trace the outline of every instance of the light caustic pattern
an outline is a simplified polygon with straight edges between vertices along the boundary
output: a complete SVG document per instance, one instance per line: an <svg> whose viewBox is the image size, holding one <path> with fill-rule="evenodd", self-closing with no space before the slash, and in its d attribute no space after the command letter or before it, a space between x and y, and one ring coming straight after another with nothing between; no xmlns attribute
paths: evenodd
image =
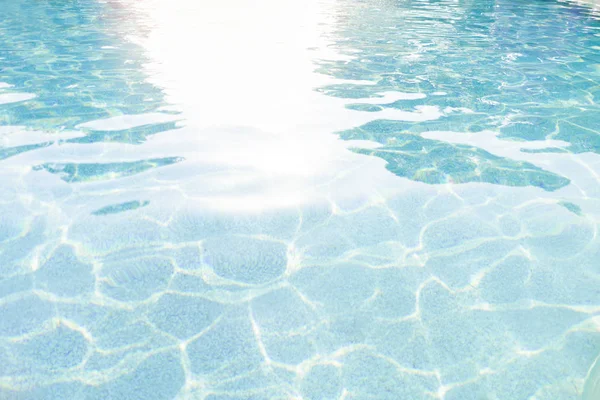
<svg viewBox="0 0 600 400"><path fill-rule="evenodd" d="M159 398L309 398L488 398L510 396L514 398L573 398L596 354L598 339L596 313L597 278L592 274L599 251L595 224L556 203L497 197L492 189L477 194L429 189L410 192L388 201L345 210L335 207L314 207L295 212L257 215L245 218L177 212L165 223L148 219L89 216L68 227L68 233L46 246L39 219L30 221L28 229L6 247L3 260L29 252L20 265L38 265L35 271L5 279L2 287L3 385L5 398ZM89 223L96 226L94 235L89 234ZM20 397L9 390L22 389Z"/></svg>
<svg viewBox="0 0 600 400"><path fill-rule="evenodd" d="M9 2L0 15L0 400L99 399L131 400L360 399L597 399L600 349L600 282L598 117L600 23L589 8L560 2L326 1L289 2L229 0L210 7L194 2L85 2ZM201 32L194 48L189 32Z"/></svg>

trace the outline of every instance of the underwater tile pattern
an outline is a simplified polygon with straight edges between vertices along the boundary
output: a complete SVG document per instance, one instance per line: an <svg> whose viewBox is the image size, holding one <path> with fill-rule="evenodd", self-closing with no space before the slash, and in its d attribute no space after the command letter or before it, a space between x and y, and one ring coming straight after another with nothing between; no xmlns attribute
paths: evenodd
<svg viewBox="0 0 600 400"><path fill-rule="evenodd" d="M555 1L341 0L273 1L228 0L210 7L204 2L15 0L1 4L0 15L0 400L196 400L306 399L597 400L600 392L600 102L600 18L587 6Z"/></svg>

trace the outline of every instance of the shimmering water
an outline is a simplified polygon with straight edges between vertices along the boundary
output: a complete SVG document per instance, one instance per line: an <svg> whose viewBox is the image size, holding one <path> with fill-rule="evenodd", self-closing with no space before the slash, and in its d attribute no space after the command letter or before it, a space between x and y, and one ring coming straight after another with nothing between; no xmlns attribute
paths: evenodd
<svg viewBox="0 0 600 400"><path fill-rule="evenodd" d="M0 400L111 399L120 400L191 399L332 399L559 400L600 398L600 165L600 17L591 4L538 0L255 0L192 1L188 0L40 0L6 0L0 4Z"/></svg>

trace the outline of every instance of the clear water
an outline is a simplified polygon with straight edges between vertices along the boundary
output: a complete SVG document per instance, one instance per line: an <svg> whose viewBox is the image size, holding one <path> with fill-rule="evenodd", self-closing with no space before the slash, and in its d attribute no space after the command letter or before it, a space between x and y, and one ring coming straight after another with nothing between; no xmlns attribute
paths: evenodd
<svg viewBox="0 0 600 400"><path fill-rule="evenodd" d="M349 0L99 1L5 0L0 7L0 400L100 399L446 399L599 399L600 337L600 19L591 6L547 0L403 0Z"/></svg>

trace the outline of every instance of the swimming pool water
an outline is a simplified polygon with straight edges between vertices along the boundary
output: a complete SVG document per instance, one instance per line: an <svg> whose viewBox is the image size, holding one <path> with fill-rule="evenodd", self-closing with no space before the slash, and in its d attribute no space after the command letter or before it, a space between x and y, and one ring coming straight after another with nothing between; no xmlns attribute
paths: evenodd
<svg viewBox="0 0 600 400"><path fill-rule="evenodd" d="M377 399L514 400L600 399L600 120L600 14L589 4L547 0L282 0L167 1L161 0L112 0L42 1L12 0L0 4L0 400L110 399L121 400Z"/></svg>

